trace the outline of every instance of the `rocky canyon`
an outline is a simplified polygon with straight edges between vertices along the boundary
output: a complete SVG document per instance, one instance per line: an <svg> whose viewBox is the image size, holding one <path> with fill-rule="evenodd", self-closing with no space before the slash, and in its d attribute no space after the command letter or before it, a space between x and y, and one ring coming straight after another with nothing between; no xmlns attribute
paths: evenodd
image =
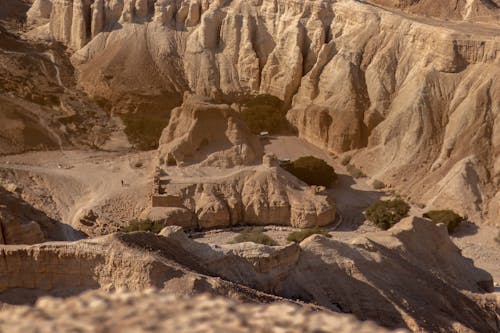
<svg viewBox="0 0 500 333"><path fill-rule="evenodd" d="M296 332L499 332L500 321L500 0L0 0L0 331L19 332L111 331Z"/></svg>

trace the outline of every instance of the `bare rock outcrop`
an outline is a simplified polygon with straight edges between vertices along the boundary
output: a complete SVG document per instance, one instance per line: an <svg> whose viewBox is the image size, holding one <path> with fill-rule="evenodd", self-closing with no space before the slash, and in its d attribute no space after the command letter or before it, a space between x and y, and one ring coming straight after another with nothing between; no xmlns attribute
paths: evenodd
<svg viewBox="0 0 500 333"><path fill-rule="evenodd" d="M387 232L368 233L348 243L316 235L308 238L297 246L273 247L244 243L219 246L211 246L190 241L179 227L168 227L161 233L187 252L192 253L200 265L228 280L240 283L245 280L254 288L289 298L313 302L336 311L352 313L362 320L378 318L377 322L392 328L408 328L414 331L435 331L441 329L454 332L478 331L493 332L498 329L495 297L481 295L486 291L492 291L494 285L490 274L473 266L472 260L463 257L450 239L444 225L438 225L420 218L408 217Z"/></svg>
<svg viewBox="0 0 500 333"><path fill-rule="evenodd" d="M159 148L159 158L162 163L180 165L198 163L202 166L211 166L232 167L236 165L242 165L251 164L261 160L263 149L257 137L252 134L237 112L228 105L210 103L208 99L197 96L186 94L182 106L172 110L171 118L160 139Z"/></svg>
<svg viewBox="0 0 500 333"><path fill-rule="evenodd" d="M354 313L360 319L380 317L379 323L389 327L398 327L405 326L415 331L434 331L442 329L452 331L479 331L492 332L498 329L497 325L495 299L491 297L486 301L478 301L478 293L493 289L492 277L484 271L473 266L472 260L462 257L459 250L448 237L445 225L437 226L430 222L422 219L411 217L402 221L388 232L370 233L348 244L316 235L304 240L300 245L302 251L296 267L290 273L283 286L281 295L294 298L315 300L318 304L326 307ZM435 315L434 306L443 316ZM383 285L391 288L380 292Z"/></svg>
<svg viewBox="0 0 500 333"><path fill-rule="evenodd" d="M6 185L7 189L0 184L0 244L6 244L10 245L21 244L35 244L44 242L50 240L66 240L66 234L71 232L77 240L86 236L83 233L75 231L70 227L50 218L46 214L30 205L21 198L20 193L23 190L11 183Z"/></svg>
<svg viewBox="0 0 500 333"><path fill-rule="evenodd" d="M451 205L453 201L431 197L438 189L430 186L446 176L453 177L455 164L466 158L474 158L480 196L475 198L478 205L461 210L478 221L488 218L488 209L498 191L498 144L499 80L498 1L405 1L387 0L365 1L242 1L187 1L119 2L104 0L93 2L65 0L53 2L50 20L52 37L74 48L73 60L80 73L79 82L89 93L110 98L130 94L150 96L167 93L182 94L186 89L201 95L252 93L270 93L282 99L290 106L289 119L297 128L301 137L325 149L339 153L359 149L354 161L365 173L395 187L402 193L421 203ZM92 20L79 17L83 13L91 13ZM462 186L455 191L455 196L468 189ZM411 181L405 180L408 174L416 175Z"/></svg>
<svg viewBox="0 0 500 333"><path fill-rule="evenodd" d="M370 0L369 2L389 7L393 7L404 10L410 13L430 17L436 17L448 19L469 20L486 22L490 21L493 22L497 19L500 8L500 2L497 0L488 0L484 1L478 0L461 0L457 1L451 0L443 0L438 2L430 0Z"/></svg>
<svg viewBox="0 0 500 333"><path fill-rule="evenodd" d="M390 332L370 322L360 322L350 315L320 312L316 312L293 305L280 303L269 305L245 304L224 298L205 295L190 297L181 297L152 290L144 292L117 292L110 294L99 292L89 292L79 297L74 297L64 300L46 297L39 300L34 307L11 309L0 312L0 328L13 333L24 332L33 332L44 333L77 330L81 332L109 331L130 332L162 332L174 330L178 333L235 331L245 333L265 333L275 326L292 333L332 332L345 333L379 333Z"/></svg>
<svg viewBox="0 0 500 333"><path fill-rule="evenodd" d="M203 229L218 227L224 227L243 224L258 225L289 225L299 228L308 228L328 225L334 222L336 217L336 209L335 200L332 193L320 187L308 186L280 167L260 165L240 168L226 169L219 175L183 176L171 176L167 184L162 184L162 191L166 194L158 197L158 206L179 208L191 212L196 218L196 226ZM168 219L173 224L180 225L175 219ZM181 173L189 175L189 168ZM197 166L195 172L200 172ZM153 210L160 209L153 206Z"/></svg>
<svg viewBox="0 0 500 333"><path fill-rule="evenodd" d="M272 247L247 243L216 246L199 243L188 238L179 227L167 227L159 236L147 233L116 234L99 238L69 243L64 242L30 246L1 246L0 266L0 301L12 304L31 302L42 294L65 296L96 288L107 290L124 289L139 291L151 287L163 289L181 295L204 292L245 300L265 302L284 300L278 296L314 303L332 310L351 313L361 320L371 319L386 327L428 331L444 330L452 332L478 331L493 332L498 329L496 316L497 306L495 299L483 294L484 290L492 287L491 276L473 266L472 261L462 257L447 235L445 228L419 218L408 218L388 232L370 233L350 243L343 242L316 235L306 239L300 244Z"/></svg>
<svg viewBox="0 0 500 333"><path fill-rule="evenodd" d="M51 295L62 297L79 294L85 290L100 289L107 291L120 290L140 291L150 288L157 288L166 290L177 295L185 295L204 292L231 297L240 300L269 302L279 300L280 298L220 279L208 276L209 271L197 262L198 258L181 247L176 242L151 234L137 233L130 235L117 234L75 242L61 242L47 243L29 246L0 246L0 304L30 304L42 295Z"/></svg>

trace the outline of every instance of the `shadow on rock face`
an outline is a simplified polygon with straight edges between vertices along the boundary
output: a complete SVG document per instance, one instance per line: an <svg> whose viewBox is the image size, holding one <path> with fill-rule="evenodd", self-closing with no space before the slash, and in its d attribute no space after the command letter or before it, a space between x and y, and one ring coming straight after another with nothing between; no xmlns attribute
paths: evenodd
<svg viewBox="0 0 500 333"><path fill-rule="evenodd" d="M10 192L0 186L0 243L9 244L33 244L48 241L72 241L86 238L86 234L73 228L69 225L62 223L51 218L41 211L35 208L22 199L19 195L14 192Z"/></svg>
<svg viewBox="0 0 500 333"><path fill-rule="evenodd" d="M363 223L366 219L363 213L372 203L382 198L386 194L378 191L365 191L353 188L356 183L352 177L344 174L338 174L338 178L336 183L331 190L334 194L337 205L337 211L342 220L336 231L350 231L357 230Z"/></svg>
<svg viewBox="0 0 500 333"><path fill-rule="evenodd" d="M455 237L460 238L473 235L477 233L479 229L477 225L470 221L465 221L458 225L458 226L451 236Z"/></svg>
<svg viewBox="0 0 500 333"><path fill-rule="evenodd" d="M0 293L0 311L2 307L2 304L16 305L34 305L40 297L48 296L60 298L65 298L78 295L88 290L97 289L97 287L91 288L87 287L83 287L75 288L61 288L49 291L44 291L39 289L23 288L12 288Z"/></svg>
<svg viewBox="0 0 500 333"><path fill-rule="evenodd" d="M495 319L492 313L461 292L466 281L472 285L475 281L469 281L471 275L458 282L452 278L448 278L445 274L467 274L459 268L450 269L421 266L411 255L407 258L406 250L412 252L411 248L402 248L383 245L369 239L355 244L348 244L318 236L314 236L301 243L302 251L297 266L292 270L284 283L280 295L294 299L308 300L336 311L351 313L361 320L372 320L385 327L418 329L433 332L443 329L447 331L455 331L457 325L470 330L489 332L494 326ZM466 263L446 260L441 264L454 266Z"/></svg>

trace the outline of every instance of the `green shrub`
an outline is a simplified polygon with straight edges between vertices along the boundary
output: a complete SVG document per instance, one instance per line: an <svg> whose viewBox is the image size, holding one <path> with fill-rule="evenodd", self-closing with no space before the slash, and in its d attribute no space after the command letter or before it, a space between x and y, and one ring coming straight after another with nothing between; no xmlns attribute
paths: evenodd
<svg viewBox="0 0 500 333"><path fill-rule="evenodd" d="M346 168L348 172L352 177L357 179L360 178L366 177L366 176L361 170L357 168L353 165L349 164L347 164Z"/></svg>
<svg viewBox="0 0 500 333"><path fill-rule="evenodd" d="M299 243L303 241L305 239L312 235L317 234L323 235L329 237L328 231L324 229L318 228L314 228L310 229L306 229L292 232L288 235L287 240L291 242Z"/></svg>
<svg viewBox="0 0 500 333"><path fill-rule="evenodd" d="M332 185L337 179L337 175L334 170L334 168L327 164L324 160L311 156L306 156L298 159L294 161L288 165L284 167L286 170L295 176L309 185L316 185L328 187Z"/></svg>
<svg viewBox="0 0 500 333"><path fill-rule="evenodd" d="M165 225L162 221L140 220L134 220L130 221L128 226L123 227L119 230L122 232L129 232L140 231L151 232L157 234L165 227Z"/></svg>
<svg viewBox="0 0 500 333"><path fill-rule="evenodd" d="M290 130L290 125L286 117L287 110L285 110L283 101L276 97L271 95L258 95L258 96L247 98L242 104L243 108L241 114L243 119L254 135L266 131L272 134L286 132Z"/></svg>
<svg viewBox="0 0 500 333"><path fill-rule="evenodd" d="M386 186L382 181L378 180L374 180L372 186L373 184L373 188L379 190L385 188Z"/></svg>
<svg viewBox="0 0 500 333"><path fill-rule="evenodd" d="M143 150L152 150L158 148L159 140L163 130L167 126L169 119L169 112L141 112L122 114L121 118L125 126L124 131L130 142L136 149Z"/></svg>
<svg viewBox="0 0 500 333"><path fill-rule="evenodd" d="M442 223L446 225L449 233L453 233L456 228L464 219L463 217L451 210L433 210L423 214L423 217L427 218L431 220L435 223Z"/></svg>
<svg viewBox="0 0 500 333"><path fill-rule="evenodd" d="M261 228L251 228L243 230L240 234L235 237L233 241L234 243L249 242L266 245L273 246L278 245L276 241L270 237L264 234Z"/></svg>
<svg viewBox="0 0 500 333"><path fill-rule="evenodd" d="M384 230L388 229L397 223L403 218L406 217L410 209L410 207L404 200L400 199L395 199L393 200L380 200L372 204L365 212L366 218L380 228Z"/></svg>

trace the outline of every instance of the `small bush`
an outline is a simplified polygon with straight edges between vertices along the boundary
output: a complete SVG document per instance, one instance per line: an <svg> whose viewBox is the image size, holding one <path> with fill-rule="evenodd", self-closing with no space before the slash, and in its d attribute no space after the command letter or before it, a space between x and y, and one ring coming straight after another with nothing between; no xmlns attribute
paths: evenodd
<svg viewBox="0 0 500 333"><path fill-rule="evenodd" d="M332 185L337 179L337 175L334 170L334 168L327 164L324 160L311 156L306 156L298 159L294 161L288 165L284 167L286 170L295 176L309 185L315 185L328 187Z"/></svg>
<svg viewBox="0 0 500 333"><path fill-rule="evenodd" d="M128 138L131 144L133 144L136 149L143 150L152 150L158 148L158 144L163 130L167 125L169 120L169 113L161 112L163 113L153 112L139 112L135 113L132 113L120 115L125 127L124 131Z"/></svg>
<svg viewBox="0 0 500 333"><path fill-rule="evenodd" d="M151 232L157 234L165 227L165 225L162 221L140 220L134 220L130 221L128 226L123 227L119 230L122 232L131 232L138 231Z"/></svg>
<svg viewBox="0 0 500 333"><path fill-rule="evenodd" d="M328 231L323 229L317 228L314 228L310 229L306 229L298 231L291 232L287 237L287 241L298 243L302 242L305 239L311 236L311 235L318 234L323 235L329 237L328 232Z"/></svg>
<svg viewBox="0 0 500 333"><path fill-rule="evenodd" d="M374 180L372 185L374 189L379 190L385 188L386 186L382 181L378 180Z"/></svg>
<svg viewBox="0 0 500 333"><path fill-rule="evenodd" d="M397 223L403 218L406 217L410 209L410 207L404 200L400 199L395 199L393 200L380 200L371 205L365 212L366 218L380 228L384 230L388 229Z"/></svg>
<svg viewBox="0 0 500 333"><path fill-rule="evenodd" d="M435 223L442 223L446 225L449 233L451 234L456 228L464 219L464 218L451 210L433 210L423 214L423 217L427 218L431 220Z"/></svg>
<svg viewBox="0 0 500 333"><path fill-rule="evenodd" d="M254 97L250 97L242 103L243 107L241 114L243 119L254 135L266 131L272 134L284 133L290 131L290 125L286 117L287 110L285 110L283 101L276 97L271 95L259 95Z"/></svg>
<svg viewBox="0 0 500 333"><path fill-rule="evenodd" d="M360 178L366 177L366 176L361 170L350 164L349 163L346 167L346 168L348 172L352 177L357 179Z"/></svg>
<svg viewBox="0 0 500 333"><path fill-rule="evenodd" d="M238 235L234 238L234 243L249 242L271 246L273 246L278 245L276 241L270 237L264 234L261 228L250 228L252 229L248 229L244 230Z"/></svg>

